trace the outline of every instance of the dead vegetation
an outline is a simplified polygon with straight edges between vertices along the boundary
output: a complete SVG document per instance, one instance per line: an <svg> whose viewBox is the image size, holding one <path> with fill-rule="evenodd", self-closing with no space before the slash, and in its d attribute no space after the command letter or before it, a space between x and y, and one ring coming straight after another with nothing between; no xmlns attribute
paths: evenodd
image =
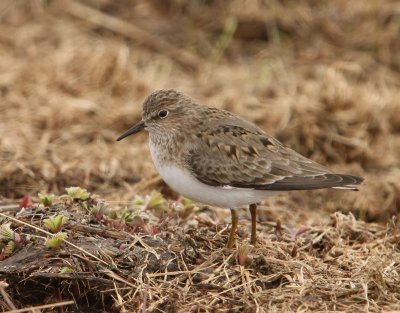
<svg viewBox="0 0 400 313"><path fill-rule="evenodd" d="M170 312L207 311L277 312L286 311L399 311L399 298L400 122L400 6L390 1L301 1L140 1L136 0L110 1L6 1L0 2L0 194L1 224L10 226L21 238L1 242L0 280L7 283L1 285L0 308L4 310L73 300L76 304L42 311ZM93 219L83 200L70 201L56 195L56 203L47 208L38 205L37 193L62 195L65 187L78 185L107 199L108 206L120 214L132 206L133 196L159 190L172 203L178 198L158 178L151 163L144 134L118 145L114 139L140 117L142 99L154 89L171 87L185 91L203 103L231 110L253 121L294 149L338 171L364 176L367 181L358 193L327 191L295 193L266 201L259 215L260 244L250 250L248 263L237 255L247 254L247 214L242 216L237 250L224 250L229 212L203 207L184 216L175 206L166 213L148 209L146 224L126 227L114 222ZM62 228L68 237L58 250L46 248L44 241L53 236L44 228L43 219L62 213L70 218ZM33 197L34 205L21 211L16 205L25 194Z"/></svg>
<svg viewBox="0 0 400 313"><path fill-rule="evenodd" d="M352 214L333 213L328 224L293 229L271 223L262 223L259 228L263 238L255 248L246 243L248 234L241 232L238 247L232 251L224 248L228 233L226 226L213 222L204 210L199 214L182 214L182 210L163 208L146 203L139 214L146 214L146 223L130 209L131 215L139 218L128 219L98 210L99 206L110 208L107 203L95 197L84 201L62 197L51 207L37 206L21 210L10 222L15 228L11 236L17 244L15 250L0 263L0 272L11 288L13 304L17 307L47 303L58 303L72 298L74 302L65 311L96 312L104 308L108 312L142 312L250 311L295 311L300 308L306 311L347 311L358 312L398 310L399 294L399 229L394 220L385 226L357 221ZM60 213L69 219L60 227L66 238L59 248L49 248L43 243L56 236L45 230L45 217ZM155 216L160 214L160 209L164 210L161 219Z"/></svg>

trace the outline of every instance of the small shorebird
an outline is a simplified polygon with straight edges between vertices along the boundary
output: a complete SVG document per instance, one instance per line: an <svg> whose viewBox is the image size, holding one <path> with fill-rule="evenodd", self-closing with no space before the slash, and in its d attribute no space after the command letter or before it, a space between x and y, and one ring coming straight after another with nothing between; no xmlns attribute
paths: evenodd
<svg viewBox="0 0 400 313"><path fill-rule="evenodd" d="M355 190L364 178L346 174L337 174L290 149L255 125L230 112L215 108L201 106L192 98L178 91L170 89L155 91L144 100L142 119L119 137L118 141L144 129L149 132L149 146L153 162L161 177L172 189L188 198L206 204L231 209L232 223L227 248L233 247L238 220L236 209L249 205L252 220L251 243L256 244L256 215L257 203L272 195L286 191L331 188Z"/></svg>

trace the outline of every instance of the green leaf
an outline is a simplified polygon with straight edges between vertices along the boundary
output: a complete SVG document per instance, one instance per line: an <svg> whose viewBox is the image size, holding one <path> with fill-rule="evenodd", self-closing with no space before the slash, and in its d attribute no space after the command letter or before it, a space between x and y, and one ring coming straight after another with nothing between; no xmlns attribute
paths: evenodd
<svg viewBox="0 0 400 313"><path fill-rule="evenodd" d="M11 223L7 223L0 226L0 240L9 241L13 241L15 238L15 232L10 228Z"/></svg>
<svg viewBox="0 0 400 313"><path fill-rule="evenodd" d="M63 225L67 220L68 222L68 218L62 215L56 215L44 220L43 221L45 225L45 227L51 231L51 232L55 233L60 231Z"/></svg>
<svg viewBox="0 0 400 313"><path fill-rule="evenodd" d="M78 187L68 187L70 188L65 188L66 191L69 197L70 197L74 200L85 200L89 199L90 195L90 194L86 189Z"/></svg>
<svg viewBox="0 0 400 313"><path fill-rule="evenodd" d="M145 197L147 198L147 203L146 208L149 209L165 209L168 207L167 202L161 194L162 193L160 193L156 191L152 191L150 195L150 196Z"/></svg>
<svg viewBox="0 0 400 313"><path fill-rule="evenodd" d="M135 196L132 202L132 208L135 209L140 209L144 207L145 203L145 199L142 197L138 195L135 195Z"/></svg>
<svg viewBox="0 0 400 313"><path fill-rule="evenodd" d="M52 238L48 239L47 239L45 243L46 247L54 249L59 249L61 245L67 237L67 234L65 233L57 233L59 234L55 234Z"/></svg>
<svg viewBox="0 0 400 313"><path fill-rule="evenodd" d="M55 196L54 194L50 194L50 195L38 193L38 195L40 203L47 207L52 205L52 204L54 200Z"/></svg>
<svg viewBox="0 0 400 313"><path fill-rule="evenodd" d="M62 267L60 270L60 273L73 273L73 269L71 267L65 266L66 267Z"/></svg>

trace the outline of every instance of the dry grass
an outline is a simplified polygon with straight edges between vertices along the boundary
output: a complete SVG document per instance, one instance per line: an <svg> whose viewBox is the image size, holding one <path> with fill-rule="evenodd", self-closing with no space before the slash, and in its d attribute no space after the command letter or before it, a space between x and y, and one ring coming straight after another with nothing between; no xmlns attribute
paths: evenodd
<svg viewBox="0 0 400 313"><path fill-rule="evenodd" d="M267 201L259 216L261 243L251 251L253 260L250 266L238 266L236 252L223 250L229 211L205 209L200 215L192 214L184 220L174 217L156 236L107 228L120 234L116 239L109 234L90 234L90 227L71 235L73 243L90 251L106 264L70 247L54 254L42 248L42 243L28 240L18 253L40 252L42 263L11 272L1 271L12 285L5 289L18 308L34 304L46 304L74 298L82 311L90 304L95 310L118 311L257 311L377 311L399 310L399 253L398 216L400 209L400 47L400 7L396 2L371 0L315 2L311 1L222 1L210 2L167 0L137 1L7 1L0 2L0 197L0 204L14 203L26 193L34 197L39 192L61 194L66 186L78 185L99 194L115 207L128 206L136 193L147 194L157 188L171 201L178 197L159 180L151 163L144 135L117 144L116 137L139 118L143 98L154 89L173 87L187 92L203 103L231 110L251 120L298 151L336 170L364 176L367 181L358 193L327 191L294 193ZM86 214L76 202L71 208L61 201L52 211L67 210L74 213L78 225ZM34 210L17 218L42 229L41 218ZM112 252L98 248L102 241L119 250L120 259L110 262ZM75 268L73 277L58 275L58 267L66 262ZM24 236L41 234L14 221L12 225ZM312 229L294 239L291 234L305 225ZM29 294L45 285L50 288L40 296ZM283 221L283 235L275 233L277 220ZM162 226L164 218L153 216L152 224ZM11 307L0 299L0 307L5 310ZM248 234L243 234L238 241L240 246ZM129 246L120 250L122 241ZM155 255L164 256L161 263Z"/></svg>
<svg viewBox="0 0 400 313"><path fill-rule="evenodd" d="M57 303L67 298L75 300L75 308L79 311L97 311L105 307L107 312L217 312L332 311L350 311L355 312L396 310L400 301L399 252L400 233L397 225L392 222L385 226L357 221L352 214L335 213L331 215L329 223L319 226L302 227L295 229L277 226L273 223L262 223L259 228L262 238L257 246L253 248L246 243L248 234L240 232L239 246L232 251L224 248L228 233L227 228L213 222L207 210L199 214L192 214L180 219L174 210L164 216L162 225L156 215L160 210L150 209L146 210L149 219L147 223L148 233L129 222L122 227L104 227L104 220L96 215L88 213L87 207L96 206L100 199L79 202L59 198L60 203L48 208L37 206L22 211L12 221L18 234L31 239L19 244L20 248L1 263L0 272L11 286L14 306L38 305L44 303ZM60 250L48 250L42 242L53 235L43 230L43 218L54 213L63 214L69 218L62 230L69 237ZM73 305L67 311L75 311Z"/></svg>

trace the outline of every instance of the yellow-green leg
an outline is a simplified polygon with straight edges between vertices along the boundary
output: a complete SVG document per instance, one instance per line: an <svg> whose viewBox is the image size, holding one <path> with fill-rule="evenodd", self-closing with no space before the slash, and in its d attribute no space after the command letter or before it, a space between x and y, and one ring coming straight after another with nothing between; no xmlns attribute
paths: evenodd
<svg viewBox="0 0 400 313"><path fill-rule="evenodd" d="M255 245L257 243L256 226L256 217L257 205L255 204L251 204L249 207L249 208L251 215L251 225L252 223L251 232L251 244Z"/></svg>
<svg viewBox="0 0 400 313"><path fill-rule="evenodd" d="M236 211L237 210L231 209L231 215L232 221L231 226L230 233L227 244L227 248L231 249L233 246L233 245L235 238L236 231L238 223L238 215Z"/></svg>

